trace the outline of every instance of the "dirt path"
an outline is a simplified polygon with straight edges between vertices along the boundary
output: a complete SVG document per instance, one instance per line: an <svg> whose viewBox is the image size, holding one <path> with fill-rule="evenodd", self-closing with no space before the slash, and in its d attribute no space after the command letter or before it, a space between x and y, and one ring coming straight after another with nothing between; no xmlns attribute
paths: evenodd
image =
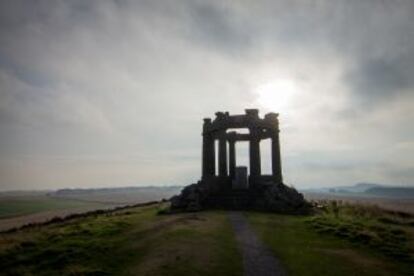
<svg viewBox="0 0 414 276"><path fill-rule="evenodd" d="M261 276L286 275L278 260L273 255L261 242L249 224L245 216L240 212L230 212L229 217L234 229L236 236L236 238L242 251L243 261L244 276Z"/></svg>

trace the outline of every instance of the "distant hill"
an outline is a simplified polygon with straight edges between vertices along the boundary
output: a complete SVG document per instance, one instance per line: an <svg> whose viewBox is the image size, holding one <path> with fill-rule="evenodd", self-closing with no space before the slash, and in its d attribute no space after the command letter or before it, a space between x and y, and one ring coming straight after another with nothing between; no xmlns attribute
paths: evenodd
<svg viewBox="0 0 414 276"><path fill-rule="evenodd" d="M88 201L120 204L127 203L134 203L151 201L164 199L168 199L182 190L182 186L147 186L143 187L124 187L104 188L82 189L63 189L48 193L49 196L56 197L74 199Z"/></svg>
<svg viewBox="0 0 414 276"><path fill-rule="evenodd" d="M99 188L81 188L69 189L71 188L64 189L60 189L56 191L49 193L55 195L68 195L89 194L96 194L119 193L126 193L130 192L135 193L135 192L152 191L175 191L178 189L182 189L182 186L150 186L134 187L121 187Z"/></svg>
<svg viewBox="0 0 414 276"><path fill-rule="evenodd" d="M383 187L384 185L372 183L357 183L357 184L345 186L327 187L318 188L306 189L302 190L302 192L309 192L328 193L361 193L371 188L379 187Z"/></svg>
<svg viewBox="0 0 414 276"><path fill-rule="evenodd" d="M336 195L356 196L373 197L398 198L414 198L414 187L393 187L385 185L372 183L358 183L354 185L333 187L316 188L312 189L301 190L301 192L306 193L318 193Z"/></svg>
<svg viewBox="0 0 414 276"><path fill-rule="evenodd" d="M414 187L374 187L365 191L364 194L376 196L386 197L407 198L414 198Z"/></svg>
<svg viewBox="0 0 414 276"><path fill-rule="evenodd" d="M352 193L363 193L372 188L382 187L383 186L379 184L369 183L357 183L357 184L350 186L342 186L334 188L332 188L328 189L332 192Z"/></svg>

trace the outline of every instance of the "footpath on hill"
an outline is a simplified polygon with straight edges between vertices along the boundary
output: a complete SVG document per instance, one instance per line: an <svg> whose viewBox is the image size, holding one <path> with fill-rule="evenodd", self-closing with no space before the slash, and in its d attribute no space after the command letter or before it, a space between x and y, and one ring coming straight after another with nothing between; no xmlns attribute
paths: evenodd
<svg viewBox="0 0 414 276"><path fill-rule="evenodd" d="M272 253L260 240L248 222L245 216L240 212L230 212L229 217L242 253L244 276L277 276L286 275L286 273L279 262Z"/></svg>

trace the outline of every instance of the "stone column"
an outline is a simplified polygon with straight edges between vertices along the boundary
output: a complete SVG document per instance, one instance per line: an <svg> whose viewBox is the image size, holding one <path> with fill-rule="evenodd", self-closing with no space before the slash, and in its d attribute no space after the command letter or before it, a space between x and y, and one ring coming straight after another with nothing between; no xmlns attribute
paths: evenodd
<svg viewBox="0 0 414 276"><path fill-rule="evenodd" d="M272 174L275 178L278 183L282 183L283 179L282 179L281 158L280 148L279 133L279 129L277 128L273 130L272 129L271 141L272 141L271 145L272 149L271 148L272 164Z"/></svg>
<svg viewBox="0 0 414 276"><path fill-rule="evenodd" d="M258 129L256 128L250 128L250 141L249 145L250 165L250 176L260 176L261 174L260 150L260 138L258 134Z"/></svg>
<svg viewBox="0 0 414 276"><path fill-rule="evenodd" d="M209 145L208 157L209 163L208 172L210 176L215 176L216 172L216 164L215 143L215 139L212 137L211 137Z"/></svg>
<svg viewBox="0 0 414 276"><path fill-rule="evenodd" d="M205 118L204 121L203 127L203 131L202 160L202 179L206 179L210 176L214 176L215 174L215 149L214 138L210 130L211 123L211 119L209 118Z"/></svg>
<svg viewBox="0 0 414 276"><path fill-rule="evenodd" d="M219 176L227 176L227 143L224 130L219 135Z"/></svg>
<svg viewBox="0 0 414 276"><path fill-rule="evenodd" d="M203 134L202 158L202 179L204 179L209 176L214 176L215 174L215 147L214 138L209 134Z"/></svg>
<svg viewBox="0 0 414 276"><path fill-rule="evenodd" d="M208 147L209 142L209 138L207 134L205 133L203 133L202 148L202 179L206 179L209 174L209 152L208 154L209 145Z"/></svg>
<svg viewBox="0 0 414 276"><path fill-rule="evenodd" d="M236 158L235 151L235 140L229 140L229 173L232 179L235 177Z"/></svg>

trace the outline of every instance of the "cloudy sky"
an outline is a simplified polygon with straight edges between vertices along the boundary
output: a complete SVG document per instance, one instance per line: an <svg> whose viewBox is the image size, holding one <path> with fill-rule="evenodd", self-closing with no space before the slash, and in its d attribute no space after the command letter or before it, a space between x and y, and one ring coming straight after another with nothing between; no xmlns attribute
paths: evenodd
<svg viewBox="0 0 414 276"><path fill-rule="evenodd" d="M200 176L202 118L212 116L217 110L243 114L245 108L258 107L262 115L269 111L280 112L283 171L285 182L299 188L373 182L397 185L414 185L414 1L404 1L184 1L11 1L1 1L0 12L0 190L139 185L183 185L196 181ZM237 149L240 156L237 164L246 164L247 144L240 144ZM268 143L263 142L263 171L269 169Z"/></svg>

